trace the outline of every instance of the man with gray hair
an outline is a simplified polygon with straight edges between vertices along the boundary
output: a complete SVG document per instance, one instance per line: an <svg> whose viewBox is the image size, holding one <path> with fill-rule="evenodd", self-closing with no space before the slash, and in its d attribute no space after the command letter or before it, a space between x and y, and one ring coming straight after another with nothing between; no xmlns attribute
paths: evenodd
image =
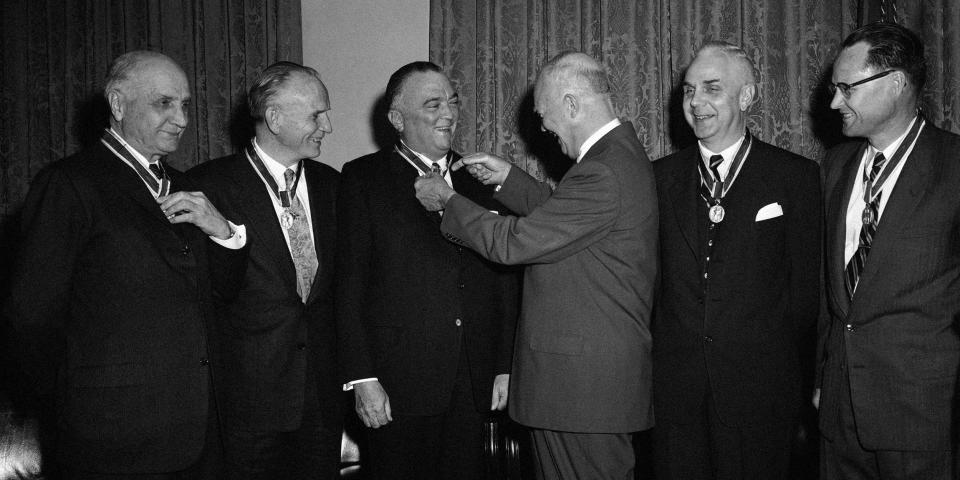
<svg viewBox="0 0 960 480"><path fill-rule="evenodd" d="M255 125L255 137L237 154L204 163L187 173L227 215L243 220L251 239L250 262L239 295L222 313L217 334L223 350L223 369L220 378L224 425L226 475L231 479L331 479L338 473L342 417L336 362L336 331L333 308L333 277L336 228L335 204L340 174L318 161L322 139L333 130L328 113L332 106L326 89L315 69L290 62L278 62L264 69L249 91L248 102Z"/></svg>
<svg viewBox="0 0 960 480"><path fill-rule="evenodd" d="M758 140L746 127L747 109L758 99L753 64L741 48L722 42L710 42L700 48L686 72L683 84L683 113L699 142L655 163L660 212L661 269L654 330L654 404L658 422L653 434L657 479L676 480L757 478L780 479L788 476L789 456L796 431L801 397L800 344L817 320L820 230L819 174L816 163Z"/></svg>
<svg viewBox="0 0 960 480"><path fill-rule="evenodd" d="M112 64L104 93L110 108L110 125L98 143L43 170L34 181L24 205L21 246L5 306L6 344L56 414L55 452L66 479L110 478L191 479L215 478L219 469L220 441L212 384L210 322L215 314L214 301L232 297L246 265L245 229L226 221L201 192L181 191L188 185L180 173L165 165L162 158L176 149L186 126L190 94L186 75L170 57L151 51L135 51L122 55Z"/></svg>
<svg viewBox="0 0 960 480"><path fill-rule="evenodd" d="M652 167L631 125L616 119L603 66L586 54L573 52L557 55L542 67L535 88L534 108L542 120L542 129L555 135L564 154L576 162L553 190L499 157L483 153L472 155L453 165L454 169L465 168L484 183L497 186L495 198L519 215L499 217L448 187L438 175L418 178L415 193L427 210L444 210L440 228L449 239L465 245L494 262L526 266L520 318L510 388L510 417L531 428L539 478L633 479L635 464L631 433L652 428L650 317L657 266L657 205Z"/></svg>

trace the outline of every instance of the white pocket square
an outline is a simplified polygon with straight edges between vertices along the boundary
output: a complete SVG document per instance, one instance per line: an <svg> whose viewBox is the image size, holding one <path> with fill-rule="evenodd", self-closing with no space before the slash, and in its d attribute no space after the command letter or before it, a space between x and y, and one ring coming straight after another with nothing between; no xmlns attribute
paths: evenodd
<svg viewBox="0 0 960 480"><path fill-rule="evenodd" d="M783 211L779 203L775 202L767 205L758 210L756 215L755 222L758 222L778 217L783 215Z"/></svg>

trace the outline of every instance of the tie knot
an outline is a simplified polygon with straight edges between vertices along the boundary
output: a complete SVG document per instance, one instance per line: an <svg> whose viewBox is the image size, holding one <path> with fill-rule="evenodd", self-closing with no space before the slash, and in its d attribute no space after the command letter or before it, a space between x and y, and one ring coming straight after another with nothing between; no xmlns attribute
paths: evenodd
<svg viewBox="0 0 960 480"><path fill-rule="evenodd" d="M439 163L440 162L433 162L431 166L431 171L436 174L440 174L441 173L441 169Z"/></svg>
<svg viewBox="0 0 960 480"><path fill-rule="evenodd" d="M165 172L162 166L159 162L154 163L150 163L148 166L149 170L157 177L155 178L161 179L165 178Z"/></svg>
<svg viewBox="0 0 960 480"><path fill-rule="evenodd" d="M722 155L712 155L709 160L709 164L711 169L714 169L718 168L721 163L722 165L723 159Z"/></svg>
<svg viewBox="0 0 960 480"><path fill-rule="evenodd" d="M882 152L878 152L875 157L874 157L870 175L870 181L872 182L877 176L882 169L886 161L886 159Z"/></svg>
<svg viewBox="0 0 960 480"><path fill-rule="evenodd" d="M292 190L295 181L296 175L293 170L288 168L284 172L284 178L286 186L286 190L288 191Z"/></svg>

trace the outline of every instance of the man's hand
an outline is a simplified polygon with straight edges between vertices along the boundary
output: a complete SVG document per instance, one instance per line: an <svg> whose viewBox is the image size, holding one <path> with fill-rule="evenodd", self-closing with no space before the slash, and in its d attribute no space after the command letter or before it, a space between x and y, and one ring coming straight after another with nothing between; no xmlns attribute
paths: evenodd
<svg viewBox="0 0 960 480"><path fill-rule="evenodd" d="M486 185L502 185L505 181L512 166L508 161L490 154L479 152L462 158L454 163L451 167L451 170L455 171L466 166L468 172L479 181Z"/></svg>
<svg viewBox="0 0 960 480"><path fill-rule="evenodd" d="M377 428L387 425L392 419L391 409L390 405L389 398L379 381L373 380L359 383L354 385L355 399L355 410L365 426L372 428Z"/></svg>
<svg viewBox="0 0 960 480"><path fill-rule="evenodd" d="M508 398L509 374L499 374L494 378L492 397L491 410L502 410L506 407Z"/></svg>
<svg viewBox="0 0 960 480"><path fill-rule="evenodd" d="M820 401L821 390L820 388L816 388L813 393L812 403L814 407L819 411Z"/></svg>
<svg viewBox="0 0 960 480"><path fill-rule="evenodd" d="M438 211L443 210L447 202L455 192L439 174L431 173L418 177L414 184L416 191L416 197L425 208L429 211Z"/></svg>
<svg viewBox="0 0 960 480"><path fill-rule="evenodd" d="M186 192L182 191L159 197L157 201L160 207L171 223L191 223L201 229L206 235L222 239L228 239L232 233L227 221L213 205L202 192Z"/></svg>

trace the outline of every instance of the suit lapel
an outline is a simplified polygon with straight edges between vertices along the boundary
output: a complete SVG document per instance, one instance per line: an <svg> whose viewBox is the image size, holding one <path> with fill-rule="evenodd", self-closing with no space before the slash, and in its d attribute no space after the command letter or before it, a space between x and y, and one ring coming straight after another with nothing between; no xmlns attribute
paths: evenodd
<svg viewBox="0 0 960 480"><path fill-rule="evenodd" d="M258 245L262 245L262 250L272 257L274 262L281 270L281 274L290 288L296 289L297 278L294 264L274 207L274 201L262 180L243 152L236 157L242 163L241 167L231 170L235 173L234 180L239 188L237 198L239 198L242 206L238 209L242 216L248 219L251 226L256 224L257 228L248 229L249 240Z"/></svg>
<svg viewBox="0 0 960 480"><path fill-rule="evenodd" d="M859 148L855 149L853 155L841 160L844 162L837 180L829 194L827 222L832 222L827 229L831 234L827 240L828 270L829 281L832 288L830 290L832 301L845 316L850 308L850 299L845 287L844 273L846 265L844 258L845 247L847 207L855 184L859 177L858 166L868 142L864 141Z"/></svg>
<svg viewBox="0 0 960 480"><path fill-rule="evenodd" d="M672 183L667 189L675 219L687 245L699 264L701 255L698 226L700 222L697 211L700 200L698 191L699 179L696 163L699 159L698 151L694 148L689 156L680 159L683 163L682 168L678 169L675 176L671 179Z"/></svg>

